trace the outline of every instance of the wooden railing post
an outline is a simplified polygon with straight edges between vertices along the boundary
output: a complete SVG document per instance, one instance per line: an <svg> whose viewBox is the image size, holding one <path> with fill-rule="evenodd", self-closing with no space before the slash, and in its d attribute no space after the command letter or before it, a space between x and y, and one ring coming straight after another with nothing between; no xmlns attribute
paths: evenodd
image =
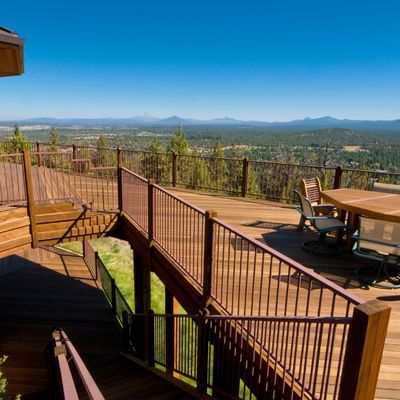
<svg viewBox="0 0 400 400"><path fill-rule="evenodd" d="M242 182L241 195L242 197L246 197L248 186L248 174L249 162L248 158L244 158L243 160L242 177Z"/></svg>
<svg viewBox="0 0 400 400"><path fill-rule="evenodd" d="M41 164L40 147L40 142L38 141L36 141L36 152L38 153L37 156L37 164L40 168Z"/></svg>
<svg viewBox="0 0 400 400"><path fill-rule="evenodd" d="M175 330L174 317L167 316L165 323L165 348L166 352L165 355L166 371L171 374L172 374L174 370L175 360ZM165 313L168 315L174 315L174 299L172 294L165 287Z"/></svg>
<svg viewBox="0 0 400 400"><path fill-rule="evenodd" d="M154 209L153 194L153 188L156 182L154 179L149 179L148 182L148 239L150 243L153 239L153 216L154 212L153 207Z"/></svg>
<svg viewBox="0 0 400 400"><path fill-rule="evenodd" d="M197 321L198 333L198 337L197 372L197 390L201 393L207 393L208 359L208 345L207 322L205 316L209 314L208 309L200 310Z"/></svg>
<svg viewBox="0 0 400 400"><path fill-rule="evenodd" d="M115 279L113 278L111 278L111 295L112 311L115 316L117 312L116 297L116 286Z"/></svg>
<svg viewBox="0 0 400 400"><path fill-rule="evenodd" d="M32 242L32 247L38 247L37 231L35 214L34 203L34 197L32 177L32 171L31 160L29 151L24 150L23 155L24 177L27 202L27 207L28 215L30 219L30 227Z"/></svg>
<svg viewBox="0 0 400 400"><path fill-rule="evenodd" d="M211 295L212 270L213 250L213 233L214 225L213 218L217 218L217 212L213 210L208 210L205 214L204 237L204 252L203 275L203 307L208 307Z"/></svg>
<svg viewBox="0 0 400 400"><path fill-rule="evenodd" d="M127 310L123 310L122 313L122 323L123 333L122 338L123 336L123 350L124 352L128 352L130 351L129 338L129 321L128 312Z"/></svg>
<svg viewBox="0 0 400 400"><path fill-rule="evenodd" d="M150 367L154 367L155 362L154 361L154 311L152 310L147 310L149 311L146 313L145 330L146 355L147 365Z"/></svg>
<svg viewBox="0 0 400 400"><path fill-rule="evenodd" d="M342 167L341 166L337 166L335 170L334 185L334 189L339 189L341 186L342 171Z"/></svg>
<svg viewBox="0 0 400 400"><path fill-rule="evenodd" d="M344 400L348 399L357 400L370 400L374 399L375 392L383 350L390 314L390 307L384 303L377 300L372 300L354 308L353 317L350 327L346 351L343 366L339 395L339 400Z"/></svg>
<svg viewBox="0 0 400 400"><path fill-rule="evenodd" d="M97 251L95 251L95 260L96 280L101 287L102 285L102 283L100 269L98 265L99 256Z"/></svg>
<svg viewBox="0 0 400 400"><path fill-rule="evenodd" d="M175 187L176 187L177 181L177 155L175 151L172 151L171 155L172 163L172 186Z"/></svg>
<svg viewBox="0 0 400 400"><path fill-rule="evenodd" d="M123 199L122 170L122 157L121 150L118 146L117 151L117 167L118 195L118 206L120 213L123 209Z"/></svg>

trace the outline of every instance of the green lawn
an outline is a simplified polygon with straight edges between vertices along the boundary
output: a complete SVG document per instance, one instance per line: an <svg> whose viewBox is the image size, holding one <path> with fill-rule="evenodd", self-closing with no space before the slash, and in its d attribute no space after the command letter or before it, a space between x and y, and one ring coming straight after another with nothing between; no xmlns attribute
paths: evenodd
<svg viewBox="0 0 400 400"><path fill-rule="evenodd" d="M107 237L89 241L97 252L113 278L114 278L118 287L130 306L134 311L134 286L133 263L133 253L129 243L115 238ZM165 313L165 288L163 284L154 273L151 273L151 306L155 313ZM82 242L63 243L59 247L82 254Z"/></svg>

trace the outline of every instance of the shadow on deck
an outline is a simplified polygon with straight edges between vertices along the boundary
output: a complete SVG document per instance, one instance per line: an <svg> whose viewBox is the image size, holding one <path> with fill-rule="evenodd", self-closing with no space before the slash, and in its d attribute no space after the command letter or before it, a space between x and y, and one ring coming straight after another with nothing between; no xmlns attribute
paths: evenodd
<svg viewBox="0 0 400 400"><path fill-rule="evenodd" d="M45 348L54 326L62 327L68 334L105 397L110 399L161 398L166 399L189 398L189 396L170 384L119 356L122 342L121 329L114 317L102 291L97 288L82 258L65 254L61 255L42 249L25 251L24 256L14 255L0 260L0 271L4 265L8 265L7 273L0 277L0 354L10 355L2 368L8 380L7 392L11 394L21 393L24 398L47 398L47 391L49 384L45 352ZM16 266L13 271L11 264Z"/></svg>

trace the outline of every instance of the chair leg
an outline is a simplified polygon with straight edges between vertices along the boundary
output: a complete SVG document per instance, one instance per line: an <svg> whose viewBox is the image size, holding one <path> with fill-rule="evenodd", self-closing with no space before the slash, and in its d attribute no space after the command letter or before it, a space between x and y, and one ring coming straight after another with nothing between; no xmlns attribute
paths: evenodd
<svg viewBox="0 0 400 400"><path fill-rule="evenodd" d="M298 225L297 230L301 232L302 231L304 230L305 222L306 220L304 216L302 215L301 214L300 220Z"/></svg>
<svg viewBox="0 0 400 400"><path fill-rule="evenodd" d="M377 287L386 288L392 288L390 289L400 288L400 275L397 270L394 274L389 273L388 268L388 259L386 256L380 263L380 264L371 268L357 268L354 272L355 277L361 282L368 285ZM375 275L372 279L367 277L370 276L376 271ZM393 267L396 268L396 266Z"/></svg>

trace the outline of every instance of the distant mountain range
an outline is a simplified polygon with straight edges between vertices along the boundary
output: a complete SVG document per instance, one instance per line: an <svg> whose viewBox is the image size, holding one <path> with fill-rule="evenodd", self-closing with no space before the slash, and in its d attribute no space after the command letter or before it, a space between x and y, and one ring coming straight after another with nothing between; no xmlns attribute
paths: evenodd
<svg viewBox="0 0 400 400"><path fill-rule="evenodd" d="M222 126L265 127L297 128L304 129L331 128L366 129L367 130L376 129L396 131L400 132L400 119L392 120L361 120L339 119L328 116L317 118L306 118L283 122L253 121L246 121L229 118L228 117L208 120L200 120L173 116L163 119L147 116L139 116L130 118L64 118L60 119L54 118L37 118L13 121L0 121L0 124L7 125L17 123L24 125L48 125L63 126L68 125L91 126L177 126L180 124L183 126Z"/></svg>

